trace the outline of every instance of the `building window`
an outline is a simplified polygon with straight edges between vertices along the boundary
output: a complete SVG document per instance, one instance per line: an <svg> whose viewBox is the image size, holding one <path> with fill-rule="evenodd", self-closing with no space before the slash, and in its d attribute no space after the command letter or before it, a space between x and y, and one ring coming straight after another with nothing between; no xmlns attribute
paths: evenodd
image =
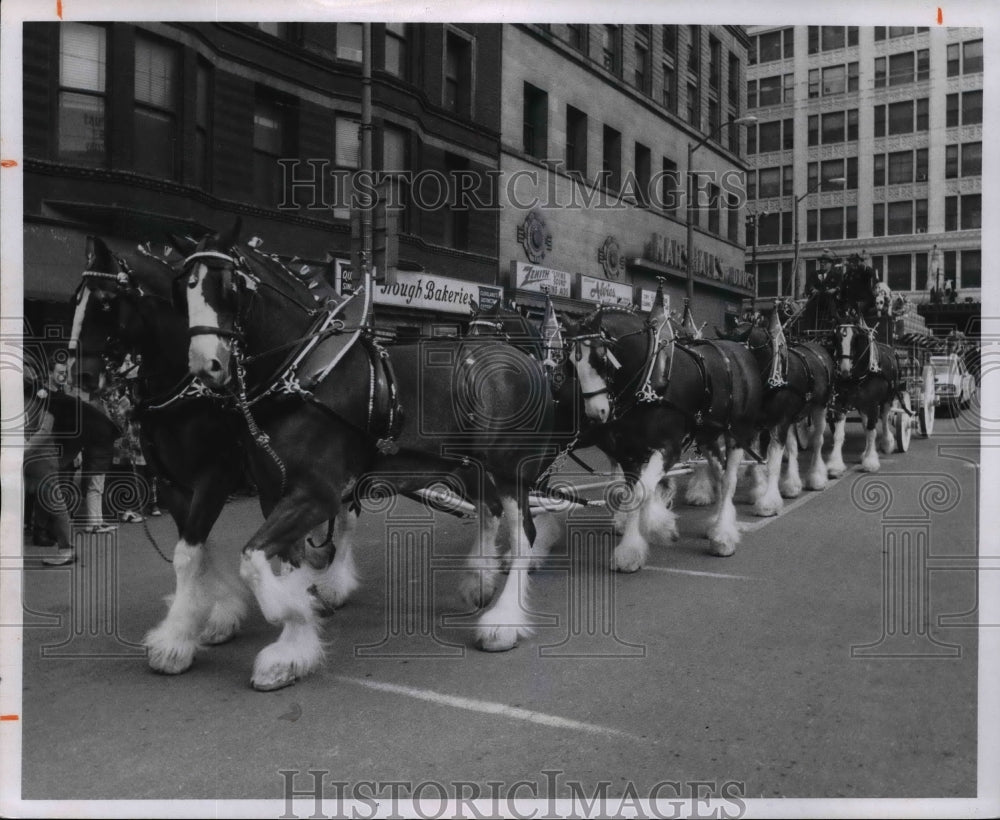
<svg viewBox="0 0 1000 820"><path fill-rule="evenodd" d="M525 153L539 159L545 159L547 155L547 138L548 96L546 92L530 84L525 82L523 88L523 149Z"/></svg>
<svg viewBox="0 0 1000 820"><path fill-rule="evenodd" d="M721 42L713 36L709 36L709 87L719 92L721 85Z"/></svg>
<svg viewBox="0 0 1000 820"><path fill-rule="evenodd" d="M661 192L663 209L667 213L676 216L680 205L682 186L677 164L666 157L662 157L662 165Z"/></svg>
<svg viewBox="0 0 1000 820"><path fill-rule="evenodd" d="M961 176L980 176L982 172L982 142L966 143L961 145Z"/></svg>
<svg viewBox="0 0 1000 820"><path fill-rule="evenodd" d="M275 208L282 200L281 183L278 161L284 153L285 129L285 119L279 101L265 92L258 90L253 119L254 125L253 145L254 157L253 179L254 183L254 194L256 202Z"/></svg>
<svg viewBox="0 0 1000 820"><path fill-rule="evenodd" d="M757 107L758 97L758 85L756 80L747 80L747 108L752 109Z"/></svg>
<svg viewBox="0 0 1000 820"><path fill-rule="evenodd" d="M911 254L892 254L887 256L887 283L890 288L894 290L905 290L907 291L912 289L911 275L912 258Z"/></svg>
<svg viewBox="0 0 1000 820"><path fill-rule="evenodd" d="M566 24L566 30L567 36L565 41L572 47L585 54L587 53L587 33L585 24Z"/></svg>
<svg viewBox="0 0 1000 820"><path fill-rule="evenodd" d="M671 65L663 63L663 80L662 103L665 108L672 113L676 113L677 109L677 82L676 73Z"/></svg>
<svg viewBox="0 0 1000 820"><path fill-rule="evenodd" d="M763 63L784 59L788 59L794 56L794 28L785 28L780 30L761 34L755 39L757 43L752 42L750 52L753 53L754 46L758 45L759 49L758 62Z"/></svg>
<svg viewBox="0 0 1000 820"><path fill-rule="evenodd" d="M406 80L408 73L407 23L385 23L385 54L384 65L387 72Z"/></svg>
<svg viewBox="0 0 1000 820"><path fill-rule="evenodd" d="M135 43L134 91L135 101L134 115L135 169L138 173L169 179L176 179L178 146L176 114L179 79L179 58L176 49L159 42L138 36Z"/></svg>
<svg viewBox="0 0 1000 820"><path fill-rule="evenodd" d="M874 137L882 137L887 134L892 135L924 131L928 130L929 122L929 98L921 98L914 101L910 100L884 105L878 105L874 107Z"/></svg>
<svg viewBox="0 0 1000 820"><path fill-rule="evenodd" d="M567 129L566 142L566 163L568 172L577 172L585 178L587 174L587 114L567 104L566 113Z"/></svg>
<svg viewBox="0 0 1000 820"><path fill-rule="evenodd" d="M958 155L959 145L946 145L946 157L945 174L946 178L956 178L959 176L958 169Z"/></svg>
<svg viewBox="0 0 1000 820"><path fill-rule="evenodd" d="M708 187L708 228L711 233L718 235L720 232L720 218L721 192L719 187L711 183Z"/></svg>
<svg viewBox="0 0 1000 820"><path fill-rule="evenodd" d="M688 83L687 88L687 121L700 130L700 102L699 93L697 85Z"/></svg>
<svg viewBox="0 0 1000 820"><path fill-rule="evenodd" d="M782 98L784 79L782 75L776 75L760 79L758 84L759 90L759 100L755 101L753 105L747 107L757 107L758 103L761 107L780 104L782 102Z"/></svg>
<svg viewBox="0 0 1000 820"><path fill-rule="evenodd" d="M449 247L459 250L468 250L470 235L470 209L466 207L457 207L460 203L451 201L445 213L443 244ZM450 153L445 153L445 170L450 180L454 173L468 170L469 164L466 158ZM457 198L459 186L453 184L451 186Z"/></svg>
<svg viewBox="0 0 1000 820"><path fill-rule="evenodd" d="M395 190L390 196L390 200L398 205L397 229L399 233L408 233L411 229L411 216L410 193L407 174L410 169L409 144L408 133L401 129L386 125L382 130L383 149L382 154L382 169L390 179Z"/></svg>
<svg viewBox="0 0 1000 820"><path fill-rule="evenodd" d="M962 74L979 73L983 72L983 40L965 42L962 45Z"/></svg>
<svg viewBox="0 0 1000 820"><path fill-rule="evenodd" d="M344 116L336 116L335 121L334 165L337 170L355 171L360 168L360 121ZM334 217L338 219L347 219L350 215L348 208L339 208L334 210Z"/></svg>
<svg viewBox="0 0 1000 820"><path fill-rule="evenodd" d="M961 277L957 287L961 288L981 288L981 251L977 250L963 250L961 253Z"/></svg>
<svg viewBox="0 0 1000 820"><path fill-rule="evenodd" d="M759 197L763 198L780 196L782 193L782 169L778 167L759 169Z"/></svg>
<svg viewBox="0 0 1000 820"><path fill-rule="evenodd" d="M688 28L689 34L688 51L687 70L693 74L698 74L700 70L701 46L701 35L700 26L691 24Z"/></svg>
<svg viewBox="0 0 1000 820"><path fill-rule="evenodd" d="M929 76L929 49L924 49L914 52L906 52L890 56L887 61L885 57L875 58L875 74L874 87L879 88L907 84L917 81L927 80ZM888 63L888 71L885 69Z"/></svg>
<svg viewBox="0 0 1000 820"><path fill-rule="evenodd" d="M621 190L621 133L606 124L603 129L602 164L602 170L606 187L611 190L617 192Z"/></svg>
<svg viewBox="0 0 1000 820"><path fill-rule="evenodd" d="M210 190L211 168L211 140L210 136L211 114L211 77L209 65L199 59L196 70L195 127L195 137L194 178L195 184L206 190Z"/></svg>
<svg viewBox="0 0 1000 820"><path fill-rule="evenodd" d="M928 274L928 255L925 253L918 253L914 255L915 268L916 290L926 290L928 286L927 278Z"/></svg>
<svg viewBox="0 0 1000 820"><path fill-rule="evenodd" d="M463 115L469 115L471 111L471 79L472 67L471 44L468 40L449 30L446 40L445 78L444 91L444 107L450 111Z"/></svg>
<svg viewBox="0 0 1000 820"><path fill-rule="evenodd" d="M636 142L635 147L635 168L636 194L637 204L645 207L649 207L649 193L651 174L651 153L648 147Z"/></svg>
<svg viewBox="0 0 1000 820"><path fill-rule="evenodd" d="M601 51L602 59L602 63L605 69L616 75L620 75L620 27L616 25L604 25L602 28L602 47Z"/></svg>
<svg viewBox="0 0 1000 820"><path fill-rule="evenodd" d="M726 199L727 217L727 237L730 242L737 243L739 239L740 198L735 194L729 194Z"/></svg>
<svg viewBox="0 0 1000 820"><path fill-rule="evenodd" d="M635 60L634 81L635 87L643 93L649 94L649 80L650 76L649 67L649 52L648 47L638 42L635 45Z"/></svg>
<svg viewBox="0 0 1000 820"><path fill-rule="evenodd" d="M72 22L60 24L60 58L58 102L59 116L58 154L60 159L89 164L104 165L107 160L107 146L105 132L107 77L107 32L103 27Z"/></svg>
<svg viewBox="0 0 1000 820"><path fill-rule="evenodd" d="M719 102L710 96L708 107L708 125L709 133L712 134L715 141L719 141L722 135L720 129L721 123Z"/></svg>
<svg viewBox="0 0 1000 820"><path fill-rule="evenodd" d="M674 25L662 25L663 43L663 50L666 55L672 57L676 62L677 46L677 34L678 26Z"/></svg>
<svg viewBox="0 0 1000 820"><path fill-rule="evenodd" d="M730 52L728 56L728 100L730 105L738 108L740 100L740 91L741 87L740 78L740 60L734 53Z"/></svg>
<svg viewBox="0 0 1000 820"><path fill-rule="evenodd" d="M363 27L361 23L337 23L336 28L336 55L338 59L360 63L363 56Z"/></svg>
<svg viewBox="0 0 1000 820"><path fill-rule="evenodd" d="M759 151L762 153L780 150L781 146L781 139L782 121L778 120L770 122L762 123L757 126ZM753 126L748 130L753 131Z"/></svg>
<svg viewBox="0 0 1000 820"><path fill-rule="evenodd" d="M913 201L901 201L887 203L887 235L900 235L913 233Z"/></svg>
<svg viewBox="0 0 1000 820"><path fill-rule="evenodd" d="M945 231L953 231L958 230L958 206L959 196L949 196L945 198Z"/></svg>
<svg viewBox="0 0 1000 820"><path fill-rule="evenodd" d="M981 221L982 212L981 194L971 194L961 196L961 218L960 222L962 230L981 229Z"/></svg>
<svg viewBox="0 0 1000 820"><path fill-rule="evenodd" d="M962 125L982 124L982 90L962 92L961 94L956 93L947 95L946 126L951 127Z"/></svg>

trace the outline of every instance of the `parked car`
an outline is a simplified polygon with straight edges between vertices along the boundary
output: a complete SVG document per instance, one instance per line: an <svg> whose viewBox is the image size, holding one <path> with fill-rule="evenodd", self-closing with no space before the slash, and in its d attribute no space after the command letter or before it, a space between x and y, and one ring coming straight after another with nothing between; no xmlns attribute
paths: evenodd
<svg viewBox="0 0 1000 820"><path fill-rule="evenodd" d="M974 378L969 372L964 361L956 353L945 355L929 357L935 374L935 390L939 408L944 408L949 415L953 415L970 405L978 389Z"/></svg>

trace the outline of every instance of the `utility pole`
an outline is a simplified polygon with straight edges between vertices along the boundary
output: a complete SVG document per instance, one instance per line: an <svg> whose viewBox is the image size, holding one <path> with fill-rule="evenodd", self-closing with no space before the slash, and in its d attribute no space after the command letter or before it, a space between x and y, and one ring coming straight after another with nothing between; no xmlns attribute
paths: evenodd
<svg viewBox="0 0 1000 820"><path fill-rule="evenodd" d="M360 134L361 140L361 152L360 173L368 176L366 187L370 190L373 170L372 141L372 53L371 23L362 23L362 69ZM372 270L372 233L374 202L368 202L361 210L361 260L362 266L361 279L367 288L371 286L370 278Z"/></svg>

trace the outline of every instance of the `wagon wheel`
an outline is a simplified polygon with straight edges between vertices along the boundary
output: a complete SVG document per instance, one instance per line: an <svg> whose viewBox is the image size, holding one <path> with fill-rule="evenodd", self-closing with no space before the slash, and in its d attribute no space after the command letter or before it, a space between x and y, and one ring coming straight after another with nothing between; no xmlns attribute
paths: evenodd
<svg viewBox="0 0 1000 820"><path fill-rule="evenodd" d="M906 411L910 406L909 394L905 392L902 394L903 402L894 402L894 427L897 450L904 453L908 451L912 433L912 418Z"/></svg>
<svg viewBox="0 0 1000 820"><path fill-rule="evenodd" d="M812 428L811 419L808 415L801 419L794 424L794 430L799 449L801 451L808 451L810 448L810 441Z"/></svg>
<svg viewBox="0 0 1000 820"><path fill-rule="evenodd" d="M929 438L933 432L936 410L936 397L934 373L933 368L928 365L923 370L923 381L921 401L918 416L921 435L925 438Z"/></svg>

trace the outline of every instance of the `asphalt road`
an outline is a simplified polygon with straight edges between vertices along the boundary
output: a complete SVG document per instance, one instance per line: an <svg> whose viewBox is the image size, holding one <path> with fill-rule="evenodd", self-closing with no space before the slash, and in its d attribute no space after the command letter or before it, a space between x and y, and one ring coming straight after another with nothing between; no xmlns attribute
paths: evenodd
<svg viewBox="0 0 1000 820"><path fill-rule="evenodd" d="M425 780L422 797L438 799L437 783L451 793L572 798L597 794L650 796L657 783L662 800L699 791L745 798L975 797L977 789L977 604L978 430L965 418L939 419L933 439L913 439L910 452L886 457L877 477L859 473L860 427L849 424L847 474L820 493L806 493L776 519L756 519L742 506L743 541L731 559L706 554L705 511L679 506L681 541L652 550L648 567L633 576L606 573L608 518L599 512L564 515L548 567L533 574L528 607L538 615L535 634L509 653L489 654L475 650L465 611L455 591L456 562L475 525L402 501L386 514L364 516L359 539L364 587L327 621L328 661L321 671L277 693L257 693L248 686L253 657L276 633L255 613L235 641L200 652L190 672L173 678L150 672L138 642L163 615L174 574L135 524L119 526L117 541L75 568L40 568L34 561L43 550L26 546L24 601L22 796L26 800L274 800L264 811L280 815L287 786L308 793L315 770L326 784L321 814L334 814L337 780L359 795L404 796ZM262 519L254 499L229 503L213 536L234 572L238 550ZM403 532L426 533L429 558L418 573L403 570L388 544ZM173 525L164 517L149 528L164 549L173 544ZM247 811L235 803L211 807L223 816Z"/></svg>

